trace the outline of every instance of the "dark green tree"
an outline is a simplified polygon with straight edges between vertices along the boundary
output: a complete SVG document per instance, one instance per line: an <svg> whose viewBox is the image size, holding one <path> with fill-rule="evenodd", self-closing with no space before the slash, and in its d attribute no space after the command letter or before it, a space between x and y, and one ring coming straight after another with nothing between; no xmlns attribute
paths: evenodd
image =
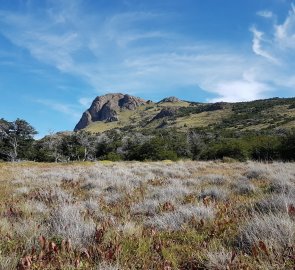
<svg viewBox="0 0 295 270"><path fill-rule="evenodd" d="M252 143L251 150L251 158L255 160L267 161L279 159L280 157L279 149L280 145L280 141L278 137L276 136L258 136L251 138L251 145Z"/></svg>
<svg viewBox="0 0 295 270"><path fill-rule="evenodd" d="M33 155L33 149L34 135L37 134L36 130L27 122L21 119L17 119L13 122L9 122L1 118L0 125L1 154L5 157L6 160L15 161L21 159L30 159Z"/></svg>
<svg viewBox="0 0 295 270"><path fill-rule="evenodd" d="M283 160L288 161L295 161L295 130L292 130L288 135L282 138L282 143L280 149L281 156Z"/></svg>

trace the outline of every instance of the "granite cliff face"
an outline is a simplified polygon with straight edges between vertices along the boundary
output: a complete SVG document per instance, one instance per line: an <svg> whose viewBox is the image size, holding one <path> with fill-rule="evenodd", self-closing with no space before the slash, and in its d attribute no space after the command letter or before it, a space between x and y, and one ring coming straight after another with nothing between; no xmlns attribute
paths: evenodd
<svg viewBox="0 0 295 270"><path fill-rule="evenodd" d="M87 127L90 123L98 121L111 122L119 120L118 113L121 110L134 110L139 106L147 104L147 101L136 97L125 94L117 93L112 94L108 94L101 96L96 97L92 103L92 104L88 110L84 112L80 120L76 126L74 130L76 131Z"/></svg>

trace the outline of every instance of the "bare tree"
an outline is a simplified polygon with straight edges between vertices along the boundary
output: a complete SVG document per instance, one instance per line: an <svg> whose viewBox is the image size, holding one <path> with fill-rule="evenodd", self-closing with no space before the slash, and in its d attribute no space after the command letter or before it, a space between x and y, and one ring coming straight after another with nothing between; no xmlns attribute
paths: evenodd
<svg viewBox="0 0 295 270"><path fill-rule="evenodd" d="M50 130L50 134L45 138L44 145L50 152L56 163L62 159L63 155L61 147L62 143L62 138L60 135L56 134L55 134L51 131Z"/></svg>
<svg viewBox="0 0 295 270"><path fill-rule="evenodd" d="M190 131L188 134L187 139L189 147L190 145L190 150L192 155L194 159L199 159L205 148L204 138L203 135L198 133L194 131Z"/></svg>
<svg viewBox="0 0 295 270"><path fill-rule="evenodd" d="M84 155L83 160L84 161L91 159L93 159L93 157L91 154L94 152L95 148L95 141L91 133L84 131L80 131L76 133L76 135L78 142L83 148Z"/></svg>

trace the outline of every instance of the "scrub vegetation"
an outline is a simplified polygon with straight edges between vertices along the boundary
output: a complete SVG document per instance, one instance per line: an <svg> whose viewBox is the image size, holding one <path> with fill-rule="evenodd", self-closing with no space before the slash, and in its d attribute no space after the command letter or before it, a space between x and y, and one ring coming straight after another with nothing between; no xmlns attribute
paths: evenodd
<svg viewBox="0 0 295 270"><path fill-rule="evenodd" d="M295 163L281 163L193 161L181 161L173 162L168 160L160 162L118 162L102 161L98 162L44 163L26 162L0 163L0 270L26 269L295 269Z"/></svg>

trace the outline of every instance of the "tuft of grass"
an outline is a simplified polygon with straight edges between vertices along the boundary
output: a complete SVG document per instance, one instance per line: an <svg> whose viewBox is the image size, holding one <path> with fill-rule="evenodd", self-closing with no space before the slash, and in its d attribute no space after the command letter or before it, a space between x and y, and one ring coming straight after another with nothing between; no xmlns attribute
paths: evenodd
<svg viewBox="0 0 295 270"><path fill-rule="evenodd" d="M189 221L194 220L200 221L201 220L212 220L215 214L213 209L211 207L207 207L203 205L197 205L199 206L191 205L183 205L174 211L162 213L154 216L150 218L145 222L145 226L155 228L159 230L170 230L175 231L183 229L184 227Z"/></svg>
<svg viewBox="0 0 295 270"><path fill-rule="evenodd" d="M202 181L205 181L203 182L211 184L216 185L224 185L227 181L226 177L222 175L216 174L208 174L210 175L205 175L201 177Z"/></svg>
<svg viewBox="0 0 295 270"><path fill-rule="evenodd" d="M151 189L151 193L150 198L161 202L172 201L172 202L180 199L187 195L189 195L192 191L188 188L184 186L179 182L180 183L175 183L172 185L168 185L161 187L154 187Z"/></svg>
<svg viewBox="0 0 295 270"><path fill-rule="evenodd" d="M56 187L57 188L50 188L44 189L46 188L41 189L39 188L31 193L31 197L33 197L33 199L43 202L47 204L53 204L57 203L59 204L72 202L73 198L69 193L65 191L60 188Z"/></svg>
<svg viewBox="0 0 295 270"><path fill-rule="evenodd" d="M280 214L271 214L267 215L256 215L244 225L240 226L237 242L239 249L252 254L254 248L257 247L263 243L269 250L273 250L275 252L282 252L295 243L295 222L288 215Z"/></svg>
<svg viewBox="0 0 295 270"><path fill-rule="evenodd" d="M156 214L158 208L160 203L158 200L152 199L147 199L143 201L132 205L130 210L132 215L137 215L152 216Z"/></svg>
<svg viewBox="0 0 295 270"><path fill-rule="evenodd" d="M0 254L0 269L3 270L7 270L16 269L17 267L18 261L16 256L15 255L17 254L10 254L9 258L8 256L4 256Z"/></svg>
<svg viewBox="0 0 295 270"><path fill-rule="evenodd" d="M235 181L231 186L235 194L242 195L250 195L255 193L256 189L256 187L246 179L246 181L242 178L243 179L239 179L236 183Z"/></svg>
<svg viewBox="0 0 295 270"><path fill-rule="evenodd" d="M270 192L277 193L287 194L293 192L295 195L295 190L294 185L291 181L290 179L285 176L277 176L270 179L269 190Z"/></svg>
<svg viewBox="0 0 295 270"><path fill-rule="evenodd" d="M261 199L257 201L253 204L253 209L257 212L262 214L273 213L288 213L290 207L294 207L295 205L295 196L292 194L280 194L278 195L274 195Z"/></svg>
<svg viewBox="0 0 295 270"><path fill-rule="evenodd" d="M211 187L207 188L204 188L206 189L202 190L199 196L200 199L210 198L216 201L223 201L227 199L229 194L227 190L219 188L220 187Z"/></svg>
<svg viewBox="0 0 295 270"><path fill-rule="evenodd" d="M230 267L232 263L233 259L233 253L228 251L224 249L219 250L221 251L209 251L207 254L207 259L205 263L205 265L207 268L208 269L213 269L224 270L231 269Z"/></svg>
<svg viewBox="0 0 295 270"><path fill-rule="evenodd" d="M95 227L95 223L90 219L86 220L81 213L81 208L77 205L62 204L53 210L48 221L49 225L49 232L51 236L57 236L64 240L69 238L73 244L78 247L82 247L91 244L94 240Z"/></svg>
<svg viewBox="0 0 295 270"><path fill-rule="evenodd" d="M249 179L262 179L268 175L268 170L264 167L260 167L262 166L257 164L253 165L252 163L252 166L245 172L245 176Z"/></svg>
<svg viewBox="0 0 295 270"><path fill-rule="evenodd" d="M95 268L93 269L98 270L120 270L120 267L118 265L114 265L105 263L100 263L99 265L95 266Z"/></svg>

